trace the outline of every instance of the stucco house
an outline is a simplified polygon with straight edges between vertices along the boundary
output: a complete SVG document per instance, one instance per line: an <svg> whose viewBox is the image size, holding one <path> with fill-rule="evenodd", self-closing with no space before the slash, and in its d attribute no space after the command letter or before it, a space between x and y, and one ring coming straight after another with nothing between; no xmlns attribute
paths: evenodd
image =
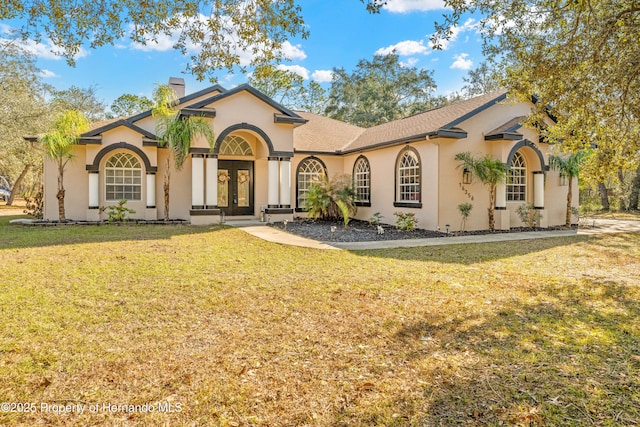
<svg viewBox="0 0 640 427"><path fill-rule="evenodd" d="M322 174L332 177L340 173L352 175L359 206L356 218L367 219L378 211L387 223L395 223L394 212L414 212L420 228L457 230L460 226L459 204L469 202L474 205L466 229L487 229L488 189L479 182L469 182L454 157L458 153L468 151L475 155L489 154L510 166L508 180L499 186L496 204L496 228L506 229L522 225L515 211L522 203L531 203L542 212L541 226L564 225L567 193L566 180L548 168L548 157L552 147L540 140L538 132L518 124L530 111L532 104L510 102L505 91L497 91L452 105L366 129L310 113L289 110L247 84L227 90L218 85L185 96L184 80L172 78L169 83L177 93L181 114L202 116L211 123L217 138L212 149L205 140L193 140L189 157L180 171L171 171L170 218L189 220L193 224L218 223L222 217L259 218L261 211L273 222L305 215L301 203L311 183ZM130 217L151 220L164 218L163 176L167 149L158 147L154 119L148 111L137 115L99 124L83 135L65 172L66 217L77 220L96 220L100 218L99 207L113 205L123 198L136 213ZM44 218L57 220L56 167L47 159L44 170ZM572 203L577 206L577 193Z"/></svg>

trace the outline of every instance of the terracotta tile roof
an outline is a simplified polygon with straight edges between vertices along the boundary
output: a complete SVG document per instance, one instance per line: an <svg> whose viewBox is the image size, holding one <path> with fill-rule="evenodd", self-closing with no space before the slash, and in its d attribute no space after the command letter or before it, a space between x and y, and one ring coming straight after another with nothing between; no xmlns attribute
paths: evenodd
<svg viewBox="0 0 640 427"><path fill-rule="evenodd" d="M307 112L295 111L295 113L307 120L307 123L294 129L294 147L295 151L309 151L329 153L333 153L342 149L353 141L363 133L365 129L336 120L312 113Z"/></svg>
<svg viewBox="0 0 640 427"><path fill-rule="evenodd" d="M390 145L396 142L405 141L414 137L418 139L426 138L428 134L442 129L455 130L457 125L479 111L505 98L507 90L499 90L454 104L376 126L366 129L360 136L342 150L349 152L376 146Z"/></svg>

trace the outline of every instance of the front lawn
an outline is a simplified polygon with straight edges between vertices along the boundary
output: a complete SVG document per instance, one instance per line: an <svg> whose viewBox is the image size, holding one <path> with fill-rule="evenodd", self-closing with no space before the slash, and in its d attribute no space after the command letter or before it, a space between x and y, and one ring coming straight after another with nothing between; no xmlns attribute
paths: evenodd
<svg viewBox="0 0 640 427"><path fill-rule="evenodd" d="M35 404L35 413L0 412L0 425L220 425L224 426L363 425L635 425L640 418L640 234L560 238L503 243L353 252L316 250L272 244L228 227L154 226L89 226L37 228L6 225L11 217L0 217L0 395L4 402ZM65 408L75 412L59 414L53 411Z"/></svg>

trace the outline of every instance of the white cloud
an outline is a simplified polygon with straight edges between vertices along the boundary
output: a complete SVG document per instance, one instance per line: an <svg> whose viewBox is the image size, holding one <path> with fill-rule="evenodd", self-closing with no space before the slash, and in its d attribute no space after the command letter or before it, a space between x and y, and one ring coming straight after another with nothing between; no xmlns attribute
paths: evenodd
<svg viewBox="0 0 640 427"><path fill-rule="evenodd" d="M413 58L408 58L407 61L402 61L400 62L400 66L405 67L413 67L419 62L419 58L415 58L411 57Z"/></svg>
<svg viewBox="0 0 640 427"><path fill-rule="evenodd" d="M302 60L306 59L307 55L301 48L300 44L296 45L292 45L289 41L285 41L282 45L282 49L281 50L285 57L291 60Z"/></svg>
<svg viewBox="0 0 640 427"><path fill-rule="evenodd" d="M312 79L319 83L331 82L333 79L333 71L329 70L315 70L312 75Z"/></svg>
<svg viewBox="0 0 640 427"><path fill-rule="evenodd" d="M387 47L378 49L375 53L377 55L387 55L395 53L401 56L406 56L418 54L426 54L430 53L429 48L425 46L423 41L406 40Z"/></svg>
<svg viewBox="0 0 640 427"><path fill-rule="evenodd" d="M283 70L292 72L299 75L304 79L307 80L309 79L309 72L306 68L299 65L287 65L279 64L276 68L280 70Z"/></svg>
<svg viewBox="0 0 640 427"><path fill-rule="evenodd" d="M43 69L41 70L40 71L40 77L45 78L55 78L60 77L52 71L44 69Z"/></svg>
<svg viewBox="0 0 640 427"><path fill-rule="evenodd" d="M389 0L382 8L392 13L407 13L417 11L425 11L446 9L444 0Z"/></svg>
<svg viewBox="0 0 640 427"><path fill-rule="evenodd" d="M473 65L473 61L470 59L466 59L469 55L466 53L462 53L458 55L454 55L455 60L450 67L452 69L470 70Z"/></svg>

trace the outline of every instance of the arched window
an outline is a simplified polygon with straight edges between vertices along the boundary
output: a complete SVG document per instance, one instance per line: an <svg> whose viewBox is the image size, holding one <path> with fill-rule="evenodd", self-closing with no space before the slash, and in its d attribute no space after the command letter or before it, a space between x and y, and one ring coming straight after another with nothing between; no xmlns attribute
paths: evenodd
<svg viewBox="0 0 640 427"><path fill-rule="evenodd" d="M370 205L370 193L371 179L370 164L366 157L360 156L355 162L353 170L353 183L356 196L356 203L359 204Z"/></svg>
<svg viewBox="0 0 640 427"><path fill-rule="evenodd" d="M142 184L142 169L139 160L134 156L128 153L116 153L107 160L105 167L105 199L109 201L132 200L137 201L141 200Z"/></svg>
<svg viewBox="0 0 640 427"><path fill-rule="evenodd" d="M297 172L297 208L303 208L303 203L306 198L306 195L312 183L317 182L324 176L326 176L326 169L323 163L319 159L312 157L307 157L299 164Z"/></svg>
<svg viewBox="0 0 640 427"><path fill-rule="evenodd" d="M220 155L241 156L252 156L253 152L251 146L247 140L239 136L235 135L229 135L223 139L220 145L219 153Z"/></svg>
<svg viewBox="0 0 640 427"><path fill-rule="evenodd" d="M506 193L507 201L526 201L526 164L524 156L520 152L516 152L512 160L512 163L507 174L506 185L507 183Z"/></svg>
<svg viewBox="0 0 640 427"><path fill-rule="evenodd" d="M413 148L405 148L399 155L396 165L396 199L395 206L419 207L421 200L421 169L419 156Z"/></svg>

